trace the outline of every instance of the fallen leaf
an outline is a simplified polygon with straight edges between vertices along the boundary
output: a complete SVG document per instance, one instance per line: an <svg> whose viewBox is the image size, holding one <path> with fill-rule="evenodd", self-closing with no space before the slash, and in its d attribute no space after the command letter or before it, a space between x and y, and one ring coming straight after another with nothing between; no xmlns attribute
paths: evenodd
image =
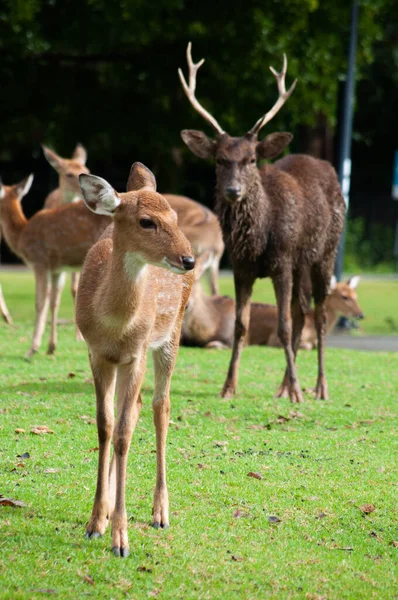
<svg viewBox="0 0 398 600"><path fill-rule="evenodd" d="M398 548L398 541L392 540L391 543L394 547Z"/></svg>
<svg viewBox="0 0 398 600"><path fill-rule="evenodd" d="M137 567L137 571L140 572L146 572L151 573L153 568L147 567L144 565Z"/></svg>
<svg viewBox="0 0 398 600"><path fill-rule="evenodd" d="M236 555L232 555L231 558L231 560L236 562L240 562L244 561L244 558L242 557L240 557Z"/></svg>
<svg viewBox="0 0 398 600"><path fill-rule="evenodd" d="M99 449L99 447L96 447L88 449L88 452L97 452Z"/></svg>
<svg viewBox="0 0 398 600"><path fill-rule="evenodd" d="M373 512L375 509L376 507L372 504L368 503L363 505L360 507L361 512L365 514L369 514Z"/></svg>
<svg viewBox="0 0 398 600"><path fill-rule="evenodd" d="M212 413L210 412L212 411L208 411L204 413L203 416L206 417L210 417Z"/></svg>
<svg viewBox="0 0 398 600"><path fill-rule="evenodd" d="M306 499L310 501L315 501L319 499L317 496L310 496Z"/></svg>
<svg viewBox="0 0 398 600"><path fill-rule="evenodd" d="M161 592L160 591L159 589L155 589L151 591L148 594L149 597L154 597L159 596L157 595Z"/></svg>
<svg viewBox="0 0 398 600"><path fill-rule="evenodd" d="M289 413L289 417L292 419L299 418L303 418L305 415L297 410L295 411L291 410Z"/></svg>
<svg viewBox="0 0 398 600"><path fill-rule="evenodd" d="M25 467L24 463L21 463L21 462L17 464L17 467L24 468Z"/></svg>
<svg viewBox="0 0 398 600"><path fill-rule="evenodd" d="M372 530L369 534L370 537L378 538L378 536L377 532L373 531Z"/></svg>
<svg viewBox="0 0 398 600"><path fill-rule="evenodd" d="M17 455L18 458L29 459L30 457L30 453L28 452L26 452L20 455Z"/></svg>
<svg viewBox="0 0 398 600"><path fill-rule="evenodd" d="M269 516L268 518L268 522L271 523L277 523L281 522L281 519L279 517L275 516Z"/></svg>
<svg viewBox="0 0 398 600"><path fill-rule="evenodd" d="M316 519L322 519L326 517L327 516L325 512L321 512L317 517L316 515Z"/></svg>
<svg viewBox="0 0 398 600"><path fill-rule="evenodd" d="M55 468L48 468L44 470L44 473L55 473L59 472L59 469Z"/></svg>
<svg viewBox="0 0 398 600"><path fill-rule="evenodd" d="M256 472L250 472L246 475L249 477L251 477L259 480L263 479L263 477L260 473Z"/></svg>
<svg viewBox="0 0 398 600"><path fill-rule="evenodd" d="M233 513L233 517L237 519L242 517L244 516L242 512L238 509L236 509Z"/></svg>
<svg viewBox="0 0 398 600"><path fill-rule="evenodd" d="M94 579L89 575L88 574L83 576L82 575L83 580L90 584L91 585L95 585Z"/></svg>
<svg viewBox="0 0 398 600"><path fill-rule="evenodd" d="M25 433L25 429L21 428L16 428L15 431L15 433L19 434L22 433L24 434Z"/></svg>
<svg viewBox="0 0 398 600"><path fill-rule="evenodd" d="M96 419L92 417L85 415L78 417L86 423L89 424L96 424Z"/></svg>
<svg viewBox="0 0 398 600"><path fill-rule="evenodd" d="M34 427L33 425L30 431L30 432L37 435L48 434L52 434L55 432L47 427L48 426L42 425L35 425Z"/></svg>
<svg viewBox="0 0 398 600"><path fill-rule="evenodd" d="M228 443L227 441L214 441L214 446L219 447L223 447L229 444Z"/></svg>
<svg viewBox="0 0 398 600"><path fill-rule="evenodd" d="M0 505L4 506L19 507L19 508L27 506L22 502L17 500L15 500L8 498L1 497L0 500Z"/></svg>
<svg viewBox="0 0 398 600"><path fill-rule="evenodd" d="M77 375L73 372L69 372L71 373L68 373L68 378L73 378Z"/></svg>
<svg viewBox="0 0 398 600"><path fill-rule="evenodd" d="M336 547L335 549L343 551L350 551L350 552L354 550L354 548L352 547Z"/></svg>
<svg viewBox="0 0 398 600"><path fill-rule="evenodd" d="M288 417L286 417L282 415L279 415L276 420L276 423L281 424L283 424L289 421L291 419Z"/></svg>

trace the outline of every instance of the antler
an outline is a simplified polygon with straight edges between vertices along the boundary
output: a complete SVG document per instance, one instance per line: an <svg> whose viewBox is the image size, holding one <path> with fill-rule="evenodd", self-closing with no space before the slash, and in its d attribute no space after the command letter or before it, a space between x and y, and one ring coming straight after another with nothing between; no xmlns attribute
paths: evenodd
<svg viewBox="0 0 398 600"><path fill-rule="evenodd" d="M191 42L189 42L187 48L186 56L189 69L189 86L187 83L181 69L177 69L181 83L185 93L192 106L217 132L222 134L224 132L218 123L210 113L204 109L195 97L196 79L196 74L201 65L204 63L204 58L195 64L192 59L191 48Z"/></svg>
<svg viewBox="0 0 398 600"><path fill-rule="evenodd" d="M287 70L287 59L285 54L283 54L283 65L282 70L279 74L272 66L270 69L277 81L279 96L276 102L269 112L268 112L258 120L254 126L248 133L252 135L257 135L263 126L267 123L274 117L291 95L297 83L297 78L293 83L288 91L286 93L285 78Z"/></svg>

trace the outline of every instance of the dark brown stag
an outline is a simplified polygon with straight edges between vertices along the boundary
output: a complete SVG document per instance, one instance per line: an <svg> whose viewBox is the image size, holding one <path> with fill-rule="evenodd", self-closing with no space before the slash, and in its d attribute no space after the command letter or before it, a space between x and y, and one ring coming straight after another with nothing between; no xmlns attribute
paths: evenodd
<svg viewBox="0 0 398 600"><path fill-rule="evenodd" d="M292 402L302 402L302 394L295 369L295 359L312 290L315 306L315 319L318 341L318 376L315 397L325 399L328 395L324 366L324 341L326 325L325 300L329 287L338 243L343 226L345 206L335 171L329 163L304 155L291 155L258 169L258 160L274 158L282 152L292 139L291 133L271 133L263 141L258 141L258 134L262 127L274 117L292 93L296 82L286 92L285 83L287 64L285 55L281 73L271 70L277 81L279 96L274 106L242 137L230 137L195 98L196 74L203 61L193 64L190 43L186 51L189 70L189 84L179 69L180 79L185 92L192 105L218 133L213 141L201 131L182 130L182 139L192 152L201 158L213 157L216 161L216 210L233 267L236 297L236 313L234 343L228 374L221 395L227 398L236 392L240 355L249 329L250 305L253 284L257 278L271 277L275 291L279 314L278 333L284 349L287 363L285 375L277 395L281 397L289 396Z"/></svg>

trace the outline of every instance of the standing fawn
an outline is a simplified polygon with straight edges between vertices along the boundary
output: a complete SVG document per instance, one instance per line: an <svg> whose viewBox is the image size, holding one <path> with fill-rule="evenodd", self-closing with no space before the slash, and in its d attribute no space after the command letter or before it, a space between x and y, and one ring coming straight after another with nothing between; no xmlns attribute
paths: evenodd
<svg viewBox="0 0 398 600"><path fill-rule="evenodd" d="M22 210L21 201L30 189L33 179L32 174L20 183L12 186L0 185L0 223L5 239L11 250L33 269L36 289L36 310L35 327L31 347L27 354L28 358L39 350L44 332L49 304L51 308L51 329L48 354L54 353L57 340L56 324L60 300L65 277L63 272L67 269L75 270L80 269L88 250L110 222L109 217L103 216L99 218L89 211L82 200L56 208L41 210L28 220Z"/></svg>
<svg viewBox="0 0 398 600"><path fill-rule="evenodd" d="M285 83L287 64L285 55L282 73L270 68L277 81L279 97L270 111L260 118L249 132L239 138L229 136L195 98L196 74L203 61L193 64L190 43L186 54L189 70L189 84L179 69L182 86L191 104L218 133L214 141L200 131L186 130L181 132L182 139L192 152L201 158L216 158L216 202L215 211L219 218L225 243L232 262L236 296L236 317L233 349L228 373L221 395L228 398L236 392L240 356L249 330L250 306L253 284L257 278L270 277L274 286L278 309L278 334L285 352L287 368L277 396L283 397L289 396L292 402L303 402L302 394L296 373L295 360L312 288L318 343L318 376L315 397L326 399L328 395L324 364L324 341L326 325L325 299L328 291L338 244L344 221L345 205L335 171L329 163L304 155L287 156L272 165L266 164L259 170L257 160L274 158L282 152L292 139L290 133L272 133L261 142L256 139L261 128L273 118L292 93L296 82L286 92ZM311 285L304 284L310 279Z"/></svg>
<svg viewBox="0 0 398 600"><path fill-rule="evenodd" d="M112 520L112 551L117 556L129 556L125 499L127 457L132 435L138 419L142 403L140 394L148 349L153 352L155 383L153 405L156 440L157 473L152 518L154 528L167 526L169 521L165 450L170 410L170 382L177 354L183 315L193 281L194 258L190 244L177 225L177 216L168 203L156 190L156 182L152 173L142 163L135 163L131 169L126 192L118 194L103 178L87 175L80 175L80 183L87 206L99 215L107 215L113 219L113 223L88 253L82 272L77 297L77 323L87 343L91 367L95 384L99 446L98 479L92 515L86 531L86 538L97 538L105 532L108 520ZM117 397L117 415L114 421L114 399L115 389ZM110 464L111 439L113 443L114 453Z"/></svg>
<svg viewBox="0 0 398 600"><path fill-rule="evenodd" d="M232 298L224 296L206 296L198 280L195 280L184 316L181 341L183 345L197 346L209 348L225 348L232 347L234 338L235 302ZM362 310L358 303L357 295L355 289L360 279L356 275L345 282L336 283L335 278L332 278L331 291L325 300L325 306L327 321L327 334L332 331L340 315L359 319L363 318ZM281 344L278 334L278 311L276 306L262 303L251 303L249 333L246 340L248 345L262 345L280 348ZM317 347L317 337L314 310L305 315L305 321L301 336L299 347L308 350Z"/></svg>
<svg viewBox="0 0 398 600"><path fill-rule="evenodd" d="M44 208L57 208L69 203L81 200L81 192L79 182L79 175L83 173L90 173L86 166L87 156L86 150L81 144L77 144L72 155L71 159L62 158L52 150L45 146L42 146L44 155L51 166L55 169L58 174L59 178L58 188L52 191L45 199ZM75 303L79 279L79 272L72 272L71 277L71 292ZM77 339L82 339L80 333L77 328L76 333Z"/></svg>

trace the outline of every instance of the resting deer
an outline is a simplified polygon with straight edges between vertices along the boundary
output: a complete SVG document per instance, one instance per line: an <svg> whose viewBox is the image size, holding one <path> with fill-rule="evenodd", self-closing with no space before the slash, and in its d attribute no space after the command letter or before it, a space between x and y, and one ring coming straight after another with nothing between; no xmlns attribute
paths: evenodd
<svg viewBox="0 0 398 600"><path fill-rule="evenodd" d="M82 173L88 173L90 172L86 166L87 156L87 151L81 144L77 144L70 159L63 158L46 146L42 146L44 155L49 164L55 169L59 176L58 188L52 191L46 198L44 204L44 208L57 208L69 203L81 200L81 193L78 176ZM75 303L79 279L79 272L71 272L71 291L74 303ZM80 332L76 328L76 338L81 341L82 338Z"/></svg>
<svg viewBox="0 0 398 600"><path fill-rule="evenodd" d="M219 265L224 249L221 230L217 218L211 210L199 203L186 197L173 194L163 194L178 215L178 224L192 245L197 263L202 264L208 278L211 294L218 294L218 277ZM79 174L90 172L86 167L87 152L83 146L78 144L75 149L71 159L62 158L47 147L43 146L44 155L59 175L59 187L46 197L44 208L53 208L69 202L75 201L81 198L81 190L79 184ZM72 273L72 294L75 299L77 290L79 273Z"/></svg>
<svg viewBox="0 0 398 600"><path fill-rule="evenodd" d="M117 556L128 556L129 551L125 499L127 457L131 439L141 408L140 392L144 374L147 351L153 351L155 382L153 405L156 440L157 473L152 518L154 528L167 526L169 521L165 450L170 410L170 382L178 349L182 318L193 280L193 268L195 263L190 245L177 224L177 217L165 199L156 192L156 182L152 173L142 163L135 163L131 169L126 192L119 194L103 179L89 175L80 175L81 188L88 207L99 215L106 215L113 219L113 224L89 252L85 261L78 290L76 319L88 346L90 362L96 389L99 454L97 487L92 515L85 534L89 538L96 538L103 534L110 518L112 522L112 551ZM114 390L117 394L117 417L114 423ZM110 446L113 438L114 455L110 466Z"/></svg>
<svg viewBox="0 0 398 600"><path fill-rule="evenodd" d="M278 334L285 352L287 368L277 396L283 397L289 396L292 402L302 402L303 398L296 372L295 359L304 323L304 315L308 307L311 287L315 305L315 319L318 342L318 376L315 397L326 399L328 395L324 364L324 341L326 324L325 301L333 268L338 243L343 226L345 206L335 171L329 163L304 155L288 156L271 165L267 164L260 170L257 166L257 160L274 158L284 150L293 137L288 133L272 133L260 142L257 134L277 113L293 92L296 82L286 92L285 83L287 64L285 55L281 74L270 68L277 81L279 96L274 106L242 137L230 137L195 98L196 74L203 61L193 64L190 43L186 51L189 70L189 84L179 69L180 79L184 90L193 107L217 131L216 140L210 139L201 131L185 130L181 132L182 139L193 153L202 158L216 158L216 200L215 211L219 218L225 243L232 262L236 296L236 317L233 350L228 373L221 395L228 398L236 392L240 356L249 330L251 294L254 282L258 277L271 277L274 286L278 309ZM303 284L310 276L311 286Z"/></svg>
<svg viewBox="0 0 398 600"><path fill-rule="evenodd" d="M232 347L234 338L235 302L232 298L225 296L207 296L204 292L199 280L195 280L184 316L181 341L182 345L196 346L210 348L225 348ZM357 275L344 282L337 283L333 276L330 294L326 297L325 304L327 325L326 334L332 331L340 315L359 319L363 318L362 310L358 302L356 290L359 280ZM278 336L278 314L277 307L273 305L260 303L251 303L249 332L246 340L248 345L260 345L280 347L281 343ZM308 350L316 347L317 339L314 310L305 315L305 321L301 336L299 348Z"/></svg>
<svg viewBox="0 0 398 600"><path fill-rule="evenodd" d="M11 250L33 269L36 289L36 312L35 327L31 347L27 354L28 358L39 350L44 332L49 303L51 307L51 329L48 354L54 353L57 340L56 324L60 300L65 278L63 271L80 269L88 250L110 222L109 217L103 216L99 218L89 211L82 200L56 208L38 211L34 216L27 220L22 210L21 201L30 189L33 179L32 174L20 183L12 186L0 185L0 224L3 230L4 237Z"/></svg>

